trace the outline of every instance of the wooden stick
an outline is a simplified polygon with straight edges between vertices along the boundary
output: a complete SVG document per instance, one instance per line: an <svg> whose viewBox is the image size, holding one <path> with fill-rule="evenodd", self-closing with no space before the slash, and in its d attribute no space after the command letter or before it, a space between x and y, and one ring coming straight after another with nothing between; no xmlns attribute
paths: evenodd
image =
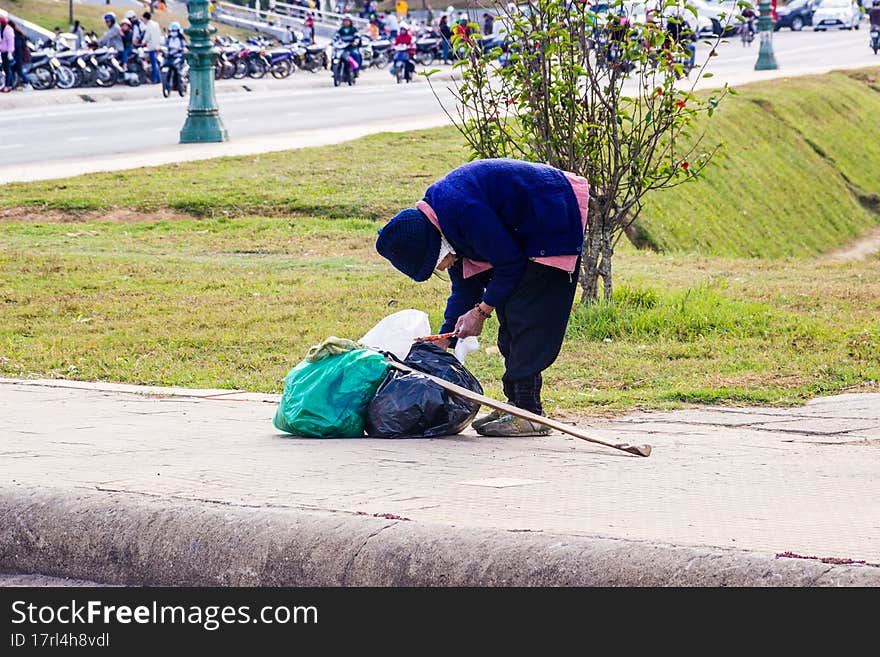
<svg viewBox="0 0 880 657"><path fill-rule="evenodd" d="M638 456L647 457L651 454L652 449L650 445L630 445L626 443L613 443L589 436L578 429L559 421L539 415L503 402L498 401L447 381L438 377L416 370L393 360L389 360L389 365L398 371L418 374L423 376L450 392L466 399L532 422L547 426L572 436L589 442L624 451Z"/></svg>

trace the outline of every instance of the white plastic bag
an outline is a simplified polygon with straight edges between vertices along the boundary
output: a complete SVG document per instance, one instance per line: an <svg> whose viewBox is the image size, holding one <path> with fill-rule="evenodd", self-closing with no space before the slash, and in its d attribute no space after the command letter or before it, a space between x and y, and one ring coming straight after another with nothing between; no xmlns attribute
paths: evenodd
<svg viewBox="0 0 880 657"><path fill-rule="evenodd" d="M373 349L391 352L401 360L405 359L415 338L426 336L431 334L430 322L427 313L413 309L407 309L395 313L384 318L358 341L362 344Z"/></svg>
<svg viewBox="0 0 880 657"><path fill-rule="evenodd" d="M413 309L406 309L388 316L383 319L358 341L362 345L376 350L391 352L402 361L408 354L414 339L432 334L429 318L426 312ZM479 340L472 336L462 340L458 340L454 352L457 359L463 364L467 355L479 349Z"/></svg>
<svg viewBox="0 0 880 657"><path fill-rule="evenodd" d="M473 336L471 336L464 339L459 339L454 350L455 356L463 365L468 354L478 350L479 346L479 342L477 338Z"/></svg>

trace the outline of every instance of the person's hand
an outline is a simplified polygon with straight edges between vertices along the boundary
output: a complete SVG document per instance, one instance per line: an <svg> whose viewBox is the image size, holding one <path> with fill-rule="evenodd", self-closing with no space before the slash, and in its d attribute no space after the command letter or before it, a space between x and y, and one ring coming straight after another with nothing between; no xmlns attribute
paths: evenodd
<svg viewBox="0 0 880 657"><path fill-rule="evenodd" d="M458 318L455 329L457 339L463 339L472 336L479 336L482 331L484 321L484 317L479 314L476 309L472 309Z"/></svg>

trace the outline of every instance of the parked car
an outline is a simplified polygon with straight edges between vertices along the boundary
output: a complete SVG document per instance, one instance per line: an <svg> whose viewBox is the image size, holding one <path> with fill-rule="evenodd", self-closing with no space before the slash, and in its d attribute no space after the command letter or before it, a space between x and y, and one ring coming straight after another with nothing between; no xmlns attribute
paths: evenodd
<svg viewBox="0 0 880 657"><path fill-rule="evenodd" d="M814 31L824 31L828 29L858 29L862 16L861 9L855 0L822 0L813 16Z"/></svg>
<svg viewBox="0 0 880 657"><path fill-rule="evenodd" d="M689 3L694 5L699 13L709 19L711 23L711 34L718 36L722 35L726 37L739 33L740 22L737 18L742 11L734 0L688 0Z"/></svg>
<svg viewBox="0 0 880 657"><path fill-rule="evenodd" d="M695 21L697 36L712 36L715 32L715 27L713 21L719 11L723 11L719 2L708 2L705 0L686 0L679 5L681 14L693 29ZM697 12L697 16L695 19L690 10L686 5L694 8Z"/></svg>
<svg viewBox="0 0 880 657"><path fill-rule="evenodd" d="M791 0L790 2L777 8L777 20L774 26L774 30L778 31L782 28L789 28L793 31L799 31L805 26L809 26L813 25L813 17L816 10L820 3L820 0Z"/></svg>

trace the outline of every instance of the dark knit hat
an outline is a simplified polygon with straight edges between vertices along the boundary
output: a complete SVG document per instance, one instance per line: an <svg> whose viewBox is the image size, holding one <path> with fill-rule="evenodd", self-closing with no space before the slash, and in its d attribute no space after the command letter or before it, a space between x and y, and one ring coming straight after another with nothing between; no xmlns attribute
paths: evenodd
<svg viewBox="0 0 880 657"><path fill-rule="evenodd" d="M380 230L376 245L377 252L390 261L395 268L418 282L426 281L435 269L440 252L441 240L440 232L421 211L414 209L405 209L396 215Z"/></svg>

